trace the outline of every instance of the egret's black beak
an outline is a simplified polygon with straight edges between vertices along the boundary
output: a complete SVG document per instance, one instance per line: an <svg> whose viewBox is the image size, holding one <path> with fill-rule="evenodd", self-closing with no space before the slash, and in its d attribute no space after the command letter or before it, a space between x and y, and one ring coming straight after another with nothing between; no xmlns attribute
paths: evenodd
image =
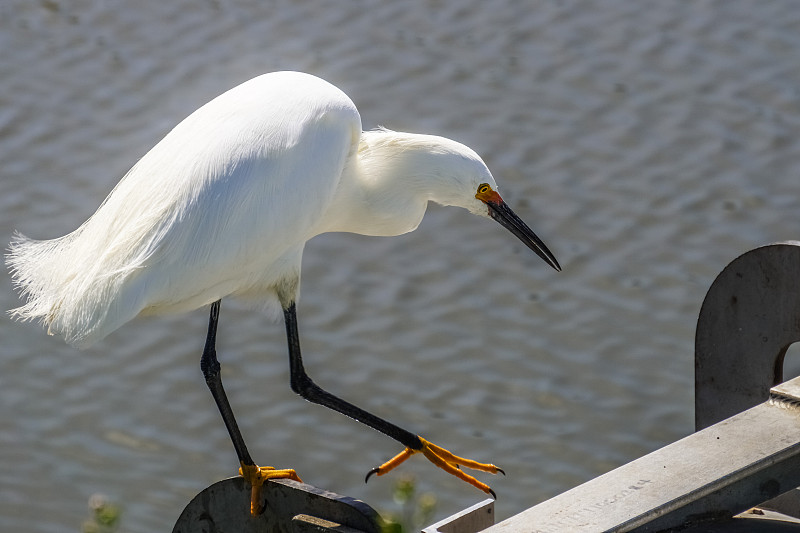
<svg viewBox="0 0 800 533"><path fill-rule="evenodd" d="M492 199L484 200L489 209L489 215L519 238L523 243L557 271L561 271L561 267L555 257L543 242L508 206L495 192Z"/></svg>

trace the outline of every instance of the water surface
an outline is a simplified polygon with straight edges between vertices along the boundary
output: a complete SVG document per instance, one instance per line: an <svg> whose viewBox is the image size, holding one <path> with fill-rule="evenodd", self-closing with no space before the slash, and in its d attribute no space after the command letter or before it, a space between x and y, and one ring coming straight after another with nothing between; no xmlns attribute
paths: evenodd
<svg viewBox="0 0 800 533"><path fill-rule="evenodd" d="M602 6L577 2L350 2L325 5L315 2L73 2L9 0L0 5L0 237L7 243L15 229L38 239L63 235L87 218L130 166L182 118L220 92L263 72L290 68L314 73L341 87L360 108L364 125L444 135L468 144L485 157L510 205L545 239L565 269L558 275L498 226L457 209L432 206L418 232L392 239L337 234L317 237L306 248L299 318L307 368L319 384L462 455L501 464L509 476L489 479L498 494L498 518L503 518L692 432L693 338L697 313L713 277L735 256L760 244L799 237L798 161L800 13L794 2L604 2ZM5 531L78 531L91 493L103 492L124 506L124 532L168 531L186 503L206 485L235 473L236 457L198 369L208 311L133 322L84 353L32 326L1 319L0 528ZM393 508L390 477L362 483L365 472L400 450L395 442L323 408L306 403L289 391L283 326L227 300L221 314L219 350L229 394L254 457L262 463L296 468L309 483L368 501L377 508ZM483 498L474 489L414 459L402 468L439 497L441 518ZM0 308L18 305L6 274L0 284Z"/></svg>

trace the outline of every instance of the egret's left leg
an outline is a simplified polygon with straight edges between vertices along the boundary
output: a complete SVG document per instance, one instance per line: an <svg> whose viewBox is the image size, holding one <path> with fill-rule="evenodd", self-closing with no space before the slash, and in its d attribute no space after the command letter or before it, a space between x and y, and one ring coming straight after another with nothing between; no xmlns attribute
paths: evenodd
<svg viewBox="0 0 800 533"><path fill-rule="evenodd" d="M348 416L400 442L407 448L393 459L369 472L366 480L373 474L382 475L387 473L414 454L421 453L437 466L495 497L495 494L489 486L460 470L460 466L494 474L504 472L496 466L461 458L438 446L408 431L362 409L324 390L314 383L305 371L300 350L295 303L291 302L284 310L289 349L291 388L308 401L325 406Z"/></svg>
<svg viewBox="0 0 800 533"><path fill-rule="evenodd" d="M301 481L293 469L276 469L272 467L260 467L255 464L250 455L240 431L222 384L220 373L221 368L216 355L215 344L220 304L219 300L212 304L211 308L208 333L203 353L201 357L201 368L208 386L221 414L240 462L240 468L239 472L251 486L251 514L256 515L261 513L261 491L264 483L269 479L285 478Z"/></svg>

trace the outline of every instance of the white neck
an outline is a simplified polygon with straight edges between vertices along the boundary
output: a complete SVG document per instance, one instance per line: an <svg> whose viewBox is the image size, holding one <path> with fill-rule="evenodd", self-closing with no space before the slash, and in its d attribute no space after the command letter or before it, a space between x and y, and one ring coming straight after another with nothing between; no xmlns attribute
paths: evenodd
<svg viewBox="0 0 800 533"><path fill-rule="evenodd" d="M454 189L451 169L454 158L464 158L463 145L440 137L385 131L363 132L357 153L346 163L338 190L318 232L340 231L379 236L394 236L412 231L421 223L429 200L449 206L457 201L452 197Z"/></svg>

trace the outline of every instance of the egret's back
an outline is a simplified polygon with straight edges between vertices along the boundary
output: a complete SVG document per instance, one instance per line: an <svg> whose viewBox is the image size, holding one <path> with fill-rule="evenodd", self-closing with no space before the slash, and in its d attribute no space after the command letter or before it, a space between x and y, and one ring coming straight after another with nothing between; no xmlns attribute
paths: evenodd
<svg viewBox="0 0 800 533"><path fill-rule="evenodd" d="M62 334L69 343L85 346L103 337L141 313L179 312L194 309L230 294L246 295L270 303L276 286L285 276L299 275L300 254L319 217L326 211L336 189L347 157L357 148L361 125L355 106L340 90L313 76L297 73L272 73L255 78L210 101L178 125L125 175L92 217L74 232L57 239L38 242L17 234L6 258L16 286L28 303L10 312L17 318L41 320L52 333Z"/></svg>

